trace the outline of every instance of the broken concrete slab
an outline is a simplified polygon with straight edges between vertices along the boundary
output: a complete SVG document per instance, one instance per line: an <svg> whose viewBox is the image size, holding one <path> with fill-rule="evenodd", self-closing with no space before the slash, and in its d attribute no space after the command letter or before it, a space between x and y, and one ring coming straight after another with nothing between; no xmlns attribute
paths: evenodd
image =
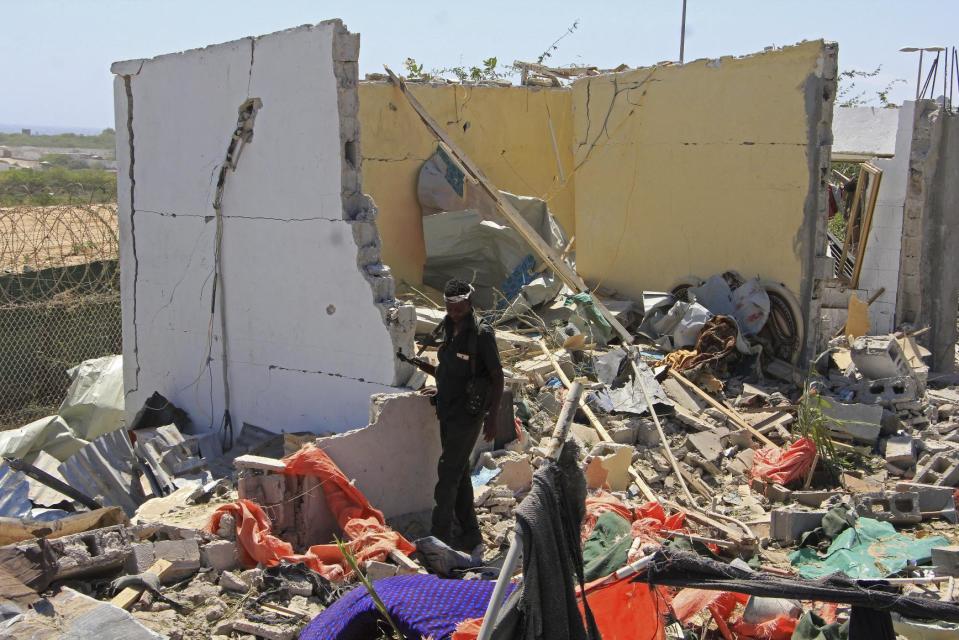
<svg viewBox="0 0 959 640"><path fill-rule="evenodd" d="M164 574L163 580L167 583L175 582L194 574L198 571L201 565L199 545L195 539L186 539L182 540L165 540L154 542L153 549L156 559L165 559L173 564Z"/></svg>
<svg viewBox="0 0 959 640"><path fill-rule="evenodd" d="M607 473L606 481L611 491L623 491L627 490L631 482L629 471L632 461L634 450L632 446L606 442L598 445L589 453L600 461L599 463Z"/></svg>
<svg viewBox="0 0 959 640"><path fill-rule="evenodd" d="M935 574L938 576L948 576L959 577L959 546L954 545L942 547L932 549L931 553Z"/></svg>
<svg viewBox="0 0 959 640"><path fill-rule="evenodd" d="M232 571L225 571L220 575L219 584L222 589L226 591L238 593L247 593L251 588L249 583L241 578L238 574Z"/></svg>
<svg viewBox="0 0 959 640"><path fill-rule="evenodd" d="M493 463L501 472L490 482L495 485L503 485L509 488L513 493L529 490L532 484L533 468L528 457L523 454L508 454L493 458Z"/></svg>
<svg viewBox="0 0 959 640"><path fill-rule="evenodd" d="M4 623L0 623L0 635L11 640L47 640L93 638L105 640L163 640L164 636L150 630L138 621L128 612L107 602L101 602L67 587L63 587L59 593L48 600L52 610L52 615L33 609Z"/></svg>
<svg viewBox="0 0 959 640"><path fill-rule="evenodd" d="M152 542L148 541L142 542L135 542L131 544L131 552L127 558L124 565L124 571L129 574L140 574L146 572L154 563L156 559Z"/></svg>
<svg viewBox="0 0 959 640"><path fill-rule="evenodd" d="M207 567L219 571L231 570L239 566L239 558L236 541L218 540L206 544L200 548L200 560L203 567Z"/></svg>
<svg viewBox="0 0 959 640"><path fill-rule="evenodd" d="M172 399L202 426L230 411L234 425L252 424L277 432L343 430L365 424L370 393L391 391L404 384L414 369L394 358L398 347L410 354L415 323L414 308L395 305L391 272L381 261L375 207L361 192L356 61L334 60L338 41L352 38L339 19L271 34L113 66L117 138L119 233L125 352L138 356L123 359L128 423L153 389L195 388ZM232 294L215 300L208 279L220 237L224 237L222 260ZM196 360L207 348L211 304L226 320L213 323L214 358ZM231 407L225 407L220 375L224 356L229 366ZM300 171L278 172L275 167L293 163ZM197 377L197 366L209 366L211 375ZM220 189L210 167L221 168ZM259 255L257 262L239 259L246 255ZM246 135L230 143L239 128ZM173 168L171 157L182 158Z"/></svg>
<svg viewBox="0 0 959 640"><path fill-rule="evenodd" d="M398 572L398 568L396 565L375 561L368 561L365 566L365 572L368 579L374 582L381 579L395 576Z"/></svg>
<svg viewBox="0 0 959 640"><path fill-rule="evenodd" d="M868 444L875 444L880 434L883 411L881 406L862 404L848 404L832 400L823 406L822 412L828 420L827 426L834 436Z"/></svg>
<svg viewBox="0 0 959 640"><path fill-rule="evenodd" d="M696 451L706 460L715 464L722 458L723 452L723 446L721 438L716 432L703 431L701 432L689 434L687 438L687 448L692 451Z"/></svg>

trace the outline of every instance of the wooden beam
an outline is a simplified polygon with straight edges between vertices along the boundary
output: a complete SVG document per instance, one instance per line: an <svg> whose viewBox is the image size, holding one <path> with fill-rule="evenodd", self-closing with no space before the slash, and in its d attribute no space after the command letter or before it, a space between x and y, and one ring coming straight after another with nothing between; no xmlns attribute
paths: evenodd
<svg viewBox="0 0 959 640"><path fill-rule="evenodd" d="M123 609L128 610L135 604L145 590L143 587L127 587L111 599L110 603ZM159 559L144 573L156 575L161 581L173 566L173 563L164 559Z"/></svg>
<svg viewBox="0 0 959 640"><path fill-rule="evenodd" d="M696 503L687 485L684 472L672 452L659 419L645 385L644 378L635 361L633 351L628 351L627 355L648 410L652 417L662 446L690 506L696 507ZM708 491L704 492L702 487L693 483L699 493L709 500L713 497Z"/></svg>
<svg viewBox="0 0 959 640"><path fill-rule="evenodd" d="M703 398L705 401L728 417L733 423L750 432L752 436L764 444L771 447L778 448L776 444L767 437L755 429L738 414L721 403L708 394L680 373L673 369L669 369L668 374L675 379L683 384Z"/></svg>
<svg viewBox="0 0 959 640"><path fill-rule="evenodd" d="M426 126L465 170L464 174L469 178L476 181L484 193L489 197L500 213L534 251L542 262L549 268L568 286L575 291L591 293L588 287L575 270L566 262L554 248L547 244L535 230L500 192L457 144L432 117L407 88L405 81L395 75L389 67L385 67L387 74ZM620 336L625 344L633 343L633 337L600 301L592 295L594 304L606 320Z"/></svg>
<svg viewBox="0 0 959 640"><path fill-rule="evenodd" d="M607 442L614 442L602 424L583 398L579 398L579 406L602 441ZM644 497L650 502L659 502L659 498L652 490L638 472L630 465L628 469L629 475L639 488ZM562 369L543 339L539 337L537 341L541 349L547 356L560 380L568 390L571 386L571 382Z"/></svg>

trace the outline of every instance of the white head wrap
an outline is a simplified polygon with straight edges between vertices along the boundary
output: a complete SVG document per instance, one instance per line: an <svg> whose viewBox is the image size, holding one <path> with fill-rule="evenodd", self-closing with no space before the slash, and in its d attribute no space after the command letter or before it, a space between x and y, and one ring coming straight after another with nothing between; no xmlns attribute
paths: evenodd
<svg viewBox="0 0 959 640"><path fill-rule="evenodd" d="M465 294L458 295L452 296L448 296L444 295L444 301L447 303L457 303L469 300L475 290L472 285L468 285L469 287L469 292Z"/></svg>

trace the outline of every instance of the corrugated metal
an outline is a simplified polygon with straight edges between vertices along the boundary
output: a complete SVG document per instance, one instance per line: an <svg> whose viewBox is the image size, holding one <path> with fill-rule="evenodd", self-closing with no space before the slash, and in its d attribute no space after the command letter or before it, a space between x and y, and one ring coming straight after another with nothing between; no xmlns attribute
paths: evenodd
<svg viewBox="0 0 959 640"><path fill-rule="evenodd" d="M29 487L26 476L21 472L12 470L7 463L3 462L0 466L0 516L19 518L28 516L33 506L28 497Z"/></svg>
<svg viewBox="0 0 959 640"><path fill-rule="evenodd" d="M65 501L72 502L70 498L32 478L28 477L29 491L29 498L37 506L49 507ZM39 451L37 458L32 462L33 466L49 474L55 478L65 482L58 469L61 462L44 451Z"/></svg>
<svg viewBox="0 0 959 640"><path fill-rule="evenodd" d="M69 484L92 498L97 499L105 506L118 506L129 516L133 516L138 506L146 499L134 468L134 457L132 448L125 429L119 429L98 438L88 444L60 465L59 471Z"/></svg>

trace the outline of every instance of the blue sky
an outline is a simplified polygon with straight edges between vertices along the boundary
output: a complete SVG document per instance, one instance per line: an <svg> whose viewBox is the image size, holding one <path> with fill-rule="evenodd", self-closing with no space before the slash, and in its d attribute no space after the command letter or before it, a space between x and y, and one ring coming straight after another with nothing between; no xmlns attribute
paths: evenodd
<svg viewBox="0 0 959 640"><path fill-rule="evenodd" d="M476 63L493 55L503 62L534 59L578 19L580 28L561 42L552 63L643 66L678 58L681 0L579 1L556 0L547 2L485 0L481 2L278 0L0 0L0 123L62 127L100 128L113 125L112 81L109 66L115 60L148 57L336 17L342 18L351 31L362 33L361 72L381 71L385 62L397 70L409 56L430 68ZM871 94L895 78L903 78L891 95L896 103L914 96L917 58L897 51L904 46L951 45L959 14L959 2L870 0L688 0L686 59L748 53L809 39L824 38L840 42L840 69L870 70L882 64L882 75L858 83Z"/></svg>

